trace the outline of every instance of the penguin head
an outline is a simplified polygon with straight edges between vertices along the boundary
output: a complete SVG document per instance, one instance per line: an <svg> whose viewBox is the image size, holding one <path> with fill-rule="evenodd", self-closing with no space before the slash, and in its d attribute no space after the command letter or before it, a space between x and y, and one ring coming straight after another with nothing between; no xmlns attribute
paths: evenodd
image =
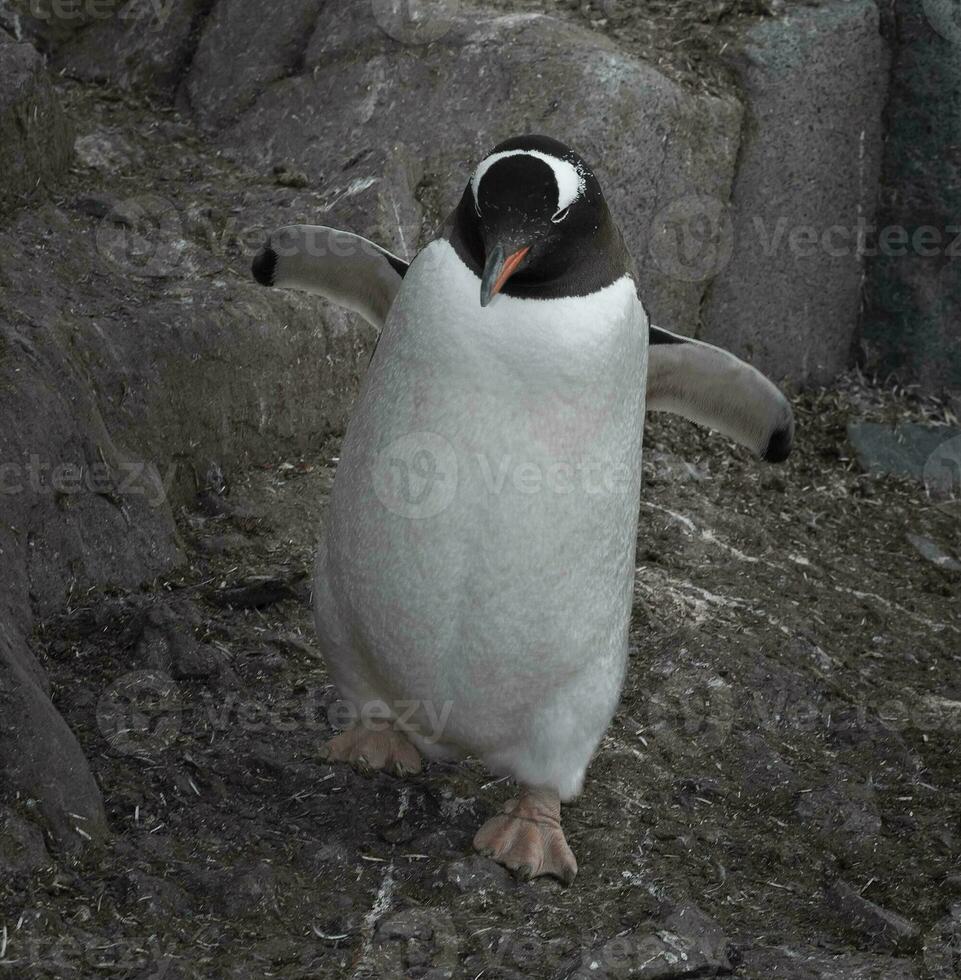
<svg viewBox="0 0 961 980"><path fill-rule="evenodd" d="M495 147L476 169L453 216L451 240L463 260L481 277L480 302L485 308L499 293L528 298L549 298L587 294L622 276L628 263L622 240L612 220L599 184L590 167L574 150L547 136L521 136L506 141Z"/></svg>

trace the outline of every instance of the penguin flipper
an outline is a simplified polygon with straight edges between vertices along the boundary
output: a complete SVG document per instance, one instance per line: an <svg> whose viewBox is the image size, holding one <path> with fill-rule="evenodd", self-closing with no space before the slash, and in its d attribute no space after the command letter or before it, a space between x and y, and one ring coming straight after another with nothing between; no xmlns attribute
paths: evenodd
<svg viewBox="0 0 961 980"><path fill-rule="evenodd" d="M302 290L317 294L360 315L378 330L382 328L409 264L381 247L357 235L323 226L303 225L288 225L275 230L253 260L251 273L261 285Z"/></svg>
<svg viewBox="0 0 961 980"><path fill-rule="evenodd" d="M794 434L793 409L784 394L758 370L726 351L708 344L681 336L651 325L647 387L647 410L674 413L715 430L752 450L766 462L783 462L791 452Z"/></svg>

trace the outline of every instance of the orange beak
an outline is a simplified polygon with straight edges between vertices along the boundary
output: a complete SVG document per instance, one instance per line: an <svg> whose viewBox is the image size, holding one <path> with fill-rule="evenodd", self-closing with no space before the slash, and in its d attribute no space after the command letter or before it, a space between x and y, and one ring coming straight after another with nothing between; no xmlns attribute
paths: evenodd
<svg viewBox="0 0 961 980"><path fill-rule="evenodd" d="M501 245L496 245L489 254L482 278L481 289L481 307L486 307L501 290L520 265L530 250L530 246L525 246L508 256Z"/></svg>

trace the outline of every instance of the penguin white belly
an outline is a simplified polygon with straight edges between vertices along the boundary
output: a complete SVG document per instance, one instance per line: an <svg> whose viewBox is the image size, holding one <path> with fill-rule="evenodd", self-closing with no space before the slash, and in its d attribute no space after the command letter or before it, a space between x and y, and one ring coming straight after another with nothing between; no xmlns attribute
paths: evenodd
<svg viewBox="0 0 961 980"><path fill-rule="evenodd" d="M478 305L478 279L441 239L428 246L413 263L394 302L348 429L334 486L325 543L319 551L315 581L315 612L322 648L341 696L360 710L371 701L383 701L428 755L470 754L530 785L556 788L564 800L579 793L588 762L614 712L624 674L633 581L647 365L648 321L628 276L590 296L552 300L524 300L501 295L484 310Z"/></svg>

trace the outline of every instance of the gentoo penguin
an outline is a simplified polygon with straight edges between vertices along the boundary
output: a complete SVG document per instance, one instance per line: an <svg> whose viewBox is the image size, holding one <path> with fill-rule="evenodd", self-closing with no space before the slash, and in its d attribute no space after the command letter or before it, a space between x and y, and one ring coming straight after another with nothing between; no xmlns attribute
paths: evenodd
<svg viewBox="0 0 961 980"><path fill-rule="evenodd" d="M569 883L578 869L561 827L561 804L580 793L588 764L615 711L625 671L634 574L645 408L676 412L727 434L772 461L782 461L792 448L793 420L789 403L765 377L724 351L650 326L636 290L631 260L593 171L574 150L546 136L522 136L499 144L477 167L440 235L408 264L384 249L349 233L313 226L287 226L274 233L252 264L255 278L263 284L313 291L359 313L382 331L345 436L314 576L315 617L322 650L340 697L352 708L353 724L325 744L326 758L399 773L420 771L421 758L477 757L496 773L515 777L520 794L477 831L474 847L525 876L549 874Z"/></svg>

